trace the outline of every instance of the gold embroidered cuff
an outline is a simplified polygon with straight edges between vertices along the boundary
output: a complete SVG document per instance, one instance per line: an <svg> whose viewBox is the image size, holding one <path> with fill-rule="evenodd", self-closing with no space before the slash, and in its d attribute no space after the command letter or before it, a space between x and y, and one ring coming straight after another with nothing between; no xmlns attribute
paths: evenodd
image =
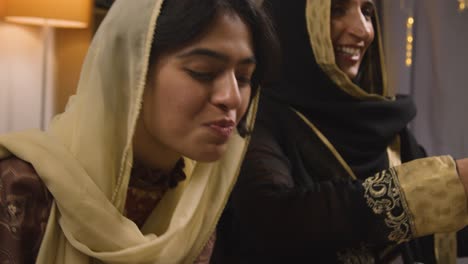
<svg viewBox="0 0 468 264"><path fill-rule="evenodd" d="M449 232L458 230L463 227L468 223L468 212L465 191L457 173L455 161L449 156L443 156L420 159L404 164L395 168L401 190L406 202L408 212L411 218L412 236L417 237L435 233Z"/></svg>
<svg viewBox="0 0 468 264"><path fill-rule="evenodd" d="M395 169L391 168L366 179L363 184L364 190L364 197L366 200L368 206L372 209L373 213L381 217L383 220L381 224L382 226L381 230L388 240L398 243L410 240L412 234L411 225L411 218L407 209L405 201L398 183L397 175Z"/></svg>

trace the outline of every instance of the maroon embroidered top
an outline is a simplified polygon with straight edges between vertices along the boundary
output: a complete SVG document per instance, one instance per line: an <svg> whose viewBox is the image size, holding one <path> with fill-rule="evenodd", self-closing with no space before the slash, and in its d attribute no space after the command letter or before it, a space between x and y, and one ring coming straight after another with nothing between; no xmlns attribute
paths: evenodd
<svg viewBox="0 0 468 264"><path fill-rule="evenodd" d="M47 223L53 198L31 165L17 158L0 159L0 263L34 263L37 256ZM164 173L158 170L152 170L136 163L133 167L126 200L125 215L140 227L142 226L151 212L169 188L173 188L181 181L185 179L185 175L183 171L184 164L182 158L170 173ZM196 263L209 263L209 259L213 246L209 243Z"/></svg>
<svg viewBox="0 0 468 264"><path fill-rule="evenodd" d="M186 177L183 171L184 165L183 159L180 159L174 168L170 173L165 173L159 170L151 170L136 162L134 163L129 184L124 214L141 228L151 212L161 199L168 189L176 187L178 183L186 178Z"/></svg>
<svg viewBox="0 0 468 264"><path fill-rule="evenodd" d="M0 161L0 263L34 263L35 259L37 255L47 222L52 201L52 197L30 164L16 158L11 158Z"/></svg>

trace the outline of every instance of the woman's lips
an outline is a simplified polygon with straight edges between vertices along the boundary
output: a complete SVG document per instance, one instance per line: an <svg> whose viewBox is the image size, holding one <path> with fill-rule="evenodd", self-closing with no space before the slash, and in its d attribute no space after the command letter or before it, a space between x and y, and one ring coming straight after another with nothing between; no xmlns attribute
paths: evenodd
<svg viewBox="0 0 468 264"><path fill-rule="evenodd" d="M235 127L235 122L229 119L222 119L224 120L219 120L214 122L208 123L207 126L216 134L224 139L228 139L232 133Z"/></svg>
<svg viewBox="0 0 468 264"><path fill-rule="evenodd" d="M215 125L210 125L209 127L216 133L222 137L225 138L229 138L232 132L234 127L223 127Z"/></svg>
<svg viewBox="0 0 468 264"><path fill-rule="evenodd" d="M351 63L355 63L359 61L361 56L361 49L356 47L344 46L338 46L336 49L336 56L337 58Z"/></svg>

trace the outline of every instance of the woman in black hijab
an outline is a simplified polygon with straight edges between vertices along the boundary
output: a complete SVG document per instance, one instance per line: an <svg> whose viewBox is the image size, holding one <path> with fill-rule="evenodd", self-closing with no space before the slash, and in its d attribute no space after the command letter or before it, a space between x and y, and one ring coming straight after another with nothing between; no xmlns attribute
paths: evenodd
<svg viewBox="0 0 468 264"><path fill-rule="evenodd" d="M256 125L237 185L219 226L214 262L219 263L391 263L398 260L408 263L453 263L457 254L456 231L465 227L468 219L466 190L468 185L467 159L454 161L450 156L422 158L426 155L406 127L417 113L410 97L394 95L391 88L387 87L382 55L381 40L374 2L370 0L267 0L263 3L271 12L279 35L283 58L279 79L262 89ZM459 232L458 250L460 255L467 250L465 230Z"/></svg>

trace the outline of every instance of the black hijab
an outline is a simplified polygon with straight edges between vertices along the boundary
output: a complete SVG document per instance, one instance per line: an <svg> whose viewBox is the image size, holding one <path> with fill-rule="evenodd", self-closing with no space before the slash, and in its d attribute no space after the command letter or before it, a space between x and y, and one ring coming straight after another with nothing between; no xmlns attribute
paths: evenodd
<svg viewBox="0 0 468 264"><path fill-rule="evenodd" d="M311 43L310 30L307 26L311 15L315 21L321 16L325 17L320 21L321 28L316 28L320 33L326 32L325 28L330 26L329 16L322 14L324 10L306 10L306 0L285 1L281 0L267 0L263 3L270 11L279 36L282 54L281 75L268 87L264 87L263 91L264 95L287 104L304 114L327 137L351 168L358 178L366 178L381 170L388 168L387 148L398 134L402 136L402 151L406 150L412 153L402 153L403 162L423 155L419 150L412 150L405 146L418 147L414 139L406 130L408 123L414 118L416 111L413 103L410 97L388 95L388 89L384 86L385 80L381 58L380 38L377 20L373 18L375 34L375 38L368 50L361 66L360 73L361 79L367 78L371 80L371 84L366 90L354 84L348 79L349 84L345 85L332 78L334 65L319 65L312 47L318 43ZM325 46L327 42L325 38L319 45ZM330 6L322 7L329 11ZM369 89L376 92L367 92Z"/></svg>

